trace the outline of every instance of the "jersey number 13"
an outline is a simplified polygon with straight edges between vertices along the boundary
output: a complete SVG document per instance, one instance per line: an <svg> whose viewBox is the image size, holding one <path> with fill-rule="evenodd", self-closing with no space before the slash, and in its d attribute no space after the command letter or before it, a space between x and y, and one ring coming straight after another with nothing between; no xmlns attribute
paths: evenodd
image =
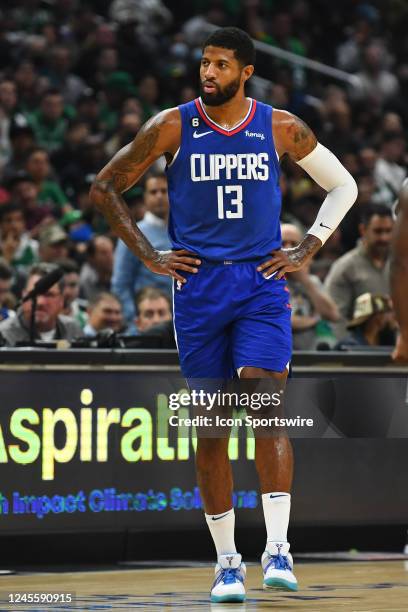
<svg viewBox="0 0 408 612"><path fill-rule="evenodd" d="M226 219L243 218L243 191L241 185L232 186L231 184L226 186L217 186L218 215L219 220L220 219L228 218ZM228 203L228 207L235 207L235 210L225 210L224 194L232 195Z"/></svg>

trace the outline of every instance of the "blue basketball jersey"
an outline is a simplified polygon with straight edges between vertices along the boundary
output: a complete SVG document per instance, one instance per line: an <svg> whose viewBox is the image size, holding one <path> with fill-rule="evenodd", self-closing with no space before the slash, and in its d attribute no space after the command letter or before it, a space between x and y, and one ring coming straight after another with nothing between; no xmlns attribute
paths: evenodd
<svg viewBox="0 0 408 612"><path fill-rule="evenodd" d="M231 130L226 130L211 120L207 114L200 98L179 107L182 125L180 149L167 169L170 201L169 234L174 249L187 249L210 261L240 261L265 257L271 250L281 248L280 222L281 196L279 184L280 169L272 133L272 107L252 99L247 115L240 124Z"/></svg>

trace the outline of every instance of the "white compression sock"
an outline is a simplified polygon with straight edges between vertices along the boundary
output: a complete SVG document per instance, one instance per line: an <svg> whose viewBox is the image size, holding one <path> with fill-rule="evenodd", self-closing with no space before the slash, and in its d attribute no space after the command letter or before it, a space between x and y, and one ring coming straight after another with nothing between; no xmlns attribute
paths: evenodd
<svg viewBox="0 0 408 612"><path fill-rule="evenodd" d="M267 542L271 541L276 542L287 542L287 532L289 520L291 495L289 493L281 492L274 492L262 494L262 501L267 533Z"/></svg>
<svg viewBox="0 0 408 612"><path fill-rule="evenodd" d="M217 556L232 553L236 553L236 549L234 537L235 517L234 510L232 507L230 510L220 514L213 515L209 514L204 514L217 551Z"/></svg>

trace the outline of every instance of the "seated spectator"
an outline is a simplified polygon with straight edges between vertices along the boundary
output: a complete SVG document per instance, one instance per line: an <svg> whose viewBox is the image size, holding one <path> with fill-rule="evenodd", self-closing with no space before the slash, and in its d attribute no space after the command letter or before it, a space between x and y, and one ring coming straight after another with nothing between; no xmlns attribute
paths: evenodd
<svg viewBox="0 0 408 612"><path fill-rule="evenodd" d="M17 60L17 64L14 71L13 78L17 86L18 94L18 105L22 112L27 114L37 108L40 97L44 90L45 85L44 80L40 76L39 70L35 64L34 60L27 57Z"/></svg>
<svg viewBox="0 0 408 612"><path fill-rule="evenodd" d="M139 185L135 185L124 194L124 199L130 211L132 218L136 224L143 220L146 212L146 205L145 200L143 196L143 188Z"/></svg>
<svg viewBox="0 0 408 612"><path fill-rule="evenodd" d="M46 294L37 296L37 306L35 320L35 339L50 342L55 340L64 339L70 341L83 335L81 328L75 320L62 314L64 306L63 292L64 286L64 280L62 279L49 289ZM15 346L19 343L29 344L30 338L30 327L32 303L29 299L19 308L15 317L7 319L0 323L0 337L7 346ZM23 292L23 296L29 293L34 287L38 280L55 270L57 266L41 263L35 265L31 268L25 288Z"/></svg>
<svg viewBox="0 0 408 612"><path fill-rule="evenodd" d="M309 265L298 271L289 273L286 275L291 297L292 316L293 348L297 350L315 350L320 348L324 338L325 348L333 347L335 343L335 337L325 321L336 321L340 318L336 305L325 290L319 278L309 272ZM291 224L282 224L281 228L283 248L293 248L301 242L302 236L298 228Z"/></svg>
<svg viewBox="0 0 408 612"><path fill-rule="evenodd" d="M120 302L114 294L107 292L102 292L90 299L88 306L88 321L84 328L85 335L91 337L95 336L103 330L110 329L117 333L123 331L123 322L122 307Z"/></svg>
<svg viewBox="0 0 408 612"><path fill-rule="evenodd" d="M16 112L17 104L17 93L15 83L9 79L2 79L0 82L0 171L9 159L11 154L11 145L9 137L9 128Z"/></svg>
<svg viewBox="0 0 408 612"><path fill-rule="evenodd" d="M384 47L380 44L376 42L370 42L364 50L363 59L363 69L357 73L355 85L351 91L351 95L355 100L364 99L368 100L372 103L377 103L381 106L395 98L399 92L399 83L397 77L387 69L384 63L386 55Z"/></svg>
<svg viewBox="0 0 408 612"><path fill-rule="evenodd" d="M112 284L112 290L120 299L123 305L125 317L130 325L133 321L135 313L134 304L134 295L142 288L146 286L156 286L169 292L171 291L171 277L154 274L144 266L142 262L133 254L123 242L119 240L115 251ZM167 232L168 200L167 179L164 173L158 173L150 172L147 177L145 185L144 198L146 206L146 212L144 218L138 225L140 229L154 247L159 250L171 250L171 244Z"/></svg>
<svg viewBox="0 0 408 612"><path fill-rule="evenodd" d="M58 94L60 91L64 101L68 104L75 104L79 97L85 87L84 81L71 71L73 60L71 48L64 45L56 45L51 51L49 55L49 68L47 72L48 79L53 87L57 88Z"/></svg>
<svg viewBox="0 0 408 612"><path fill-rule="evenodd" d="M135 302L137 315L135 319L136 333L141 340L143 347L143 335L149 339L146 346L150 346L150 340L153 335L158 342L157 344L155 340L155 347L176 349L176 343L174 335L174 329L172 317L170 297L167 293L154 287L146 287L138 292ZM132 326L128 330L128 334L132 334Z"/></svg>
<svg viewBox="0 0 408 612"><path fill-rule="evenodd" d="M19 122L13 121L10 126L9 131L9 139L11 147L10 157L2 170L3 180L7 180L16 173L20 171L24 171L28 152L35 146L35 142L34 133L31 127L24 120Z"/></svg>
<svg viewBox="0 0 408 612"><path fill-rule="evenodd" d="M359 296L356 300L354 305L353 318L346 326L350 331L349 335L342 339L335 348L338 350L346 350L350 347L363 346L395 346L397 324L392 309L390 298L385 295L376 295L368 292Z"/></svg>
<svg viewBox="0 0 408 612"><path fill-rule="evenodd" d="M87 322L87 303L79 298L79 266L73 259L63 259L56 262L58 266L64 270L64 289L63 293L64 301L64 305L63 314L74 318L83 330Z"/></svg>
<svg viewBox="0 0 408 612"><path fill-rule="evenodd" d="M108 236L96 236L89 241L87 248L87 259L81 270L80 277L80 289L81 297L89 301L102 292L109 292L111 283L113 264L113 242Z"/></svg>
<svg viewBox="0 0 408 612"><path fill-rule="evenodd" d="M42 262L54 263L59 259L65 259L68 255L68 237L64 230L56 223L43 227L39 234L39 257Z"/></svg>
<svg viewBox="0 0 408 612"><path fill-rule="evenodd" d="M385 295L389 294L389 281L390 247L393 225L392 213L388 207L377 205L367 205L364 209L359 229L361 240L356 247L338 259L333 265L326 278L325 285L328 292L337 305L342 319L336 326L335 331L338 338L344 337L345 332L345 324L352 316L355 301L359 295L367 292Z"/></svg>
<svg viewBox="0 0 408 612"><path fill-rule="evenodd" d="M0 247L3 258L16 270L24 273L39 259L39 246L37 241L32 239L27 231L23 209L17 204L10 203L0 207Z"/></svg>
<svg viewBox="0 0 408 612"><path fill-rule="evenodd" d="M160 324L172 321L171 301L169 295L165 292L154 287L145 287L137 293L135 300L137 315L135 319L135 324L138 331L141 332L151 331L152 328Z"/></svg>
<svg viewBox="0 0 408 612"><path fill-rule="evenodd" d="M51 167L48 154L46 150L41 148L34 148L28 155L25 168L28 174L32 177L38 188L38 201L40 205L48 206L56 214L60 214L71 209L71 207L66 196L57 182L52 179L51 172Z"/></svg>
<svg viewBox="0 0 408 612"><path fill-rule="evenodd" d="M391 132L384 134L380 156L375 163L374 176L377 188L383 195L383 199L382 203L391 207L398 195L402 184L407 174L403 164L404 160L403 158L405 150L405 138L398 132Z"/></svg>
<svg viewBox="0 0 408 612"><path fill-rule="evenodd" d="M76 110L77 112L76 119L87 124L91 134L96 134L100 132L100 123L99 119L100 111L100 104L98 96L96 92L90 88L86 88L76 103Z"/></svg>
<svg viewBox="0 0 408 612"><path fill-rule="evenodd" d="M123 113L120 118L118 127L114 134L105 144L105 150L107 155L111 157L120 149L134 139L142 124L142 117L138 114L134 112Z"/></svg>
<svg viewBox="0 0 408 612"><path fill-rule="evenodd" d="M37 143L48 151L52 152L62 147L69 119L73 118L75 113L72 107L64 107L64 101L60 92L56 89L50 89L43 94L41 100L39 108L28 115L29 122L34 131Z"/></svg>
<svg viewBox="0 0 408 612"><path fill-rule="evenodd" d="M13 272L11 268L4 259L0 259L0 322L4 320L15 316L15 312L13 308L15 304L15 299L11 292L11 288L13 276Z"/></svg>
<svg viewBox="0 0 408 612"><path fill-rule="evenodd" d="M90 132L89 125L83 120L73 119L68 125L64 140L63 146L51 156L51 162L60 180L61 186L71 201L74 201L77 188L80 183L83 179L82 157L82 148L84 143Z"/></svg>
<svg viewBox="0 0 408 612"><path fill-rule="evenodd" d="M39 191L38 186L28 173L23 170L11 176L7 183L7 187L11 195L12 201L20 205L23 209L27 228L30 232L32 237L36 237L43 224L47 224L54 219L51 206L41 205L38 200L38 195Z"/></svg>

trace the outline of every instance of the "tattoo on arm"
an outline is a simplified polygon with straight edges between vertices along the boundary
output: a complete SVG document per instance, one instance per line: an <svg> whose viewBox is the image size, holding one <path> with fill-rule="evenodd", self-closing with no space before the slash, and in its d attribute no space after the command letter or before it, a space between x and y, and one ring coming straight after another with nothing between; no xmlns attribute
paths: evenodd
<svg viewBox="0 0 408 612"><path fill-rule="evenodd" d="M306 234L306 235L297 249L299 257L299 261L309 260L321 247L322 245L321 241L316 237L310 234Z"/></svg>
<svg viewBox="0 0 408 612"><path fill-rule="evenodd" d="M288 152L291 158L297 161L301 159L311 152L316 146L317 140L312 130L299 118L293 115L293 119L286 128L286 137L288 141Z"/></svg>
<svg viewBox="0 0 408 612"><path fill-rule="evenodd" d="M140 259L153 259L155 251L152 246L132 220L129 209L120 194L130 187L144 171L143 164L152 152L158 140L160 129L158 125L149 123L142 128L134 141L119 151L94 182L91 189L91 199L98 209L104 216L112 229Z"/></svg>
<svg viewBox="0 0 408 612"><path fill-rule="evenodd" d="M103 215L116 235L120 237L135 254L141 259L153 259L155 250L147 239L132 220L128 207L117 189L117 182L113 176L112 179L102 180L96 179L92 187L93 199L98 209Z"/></svg>

